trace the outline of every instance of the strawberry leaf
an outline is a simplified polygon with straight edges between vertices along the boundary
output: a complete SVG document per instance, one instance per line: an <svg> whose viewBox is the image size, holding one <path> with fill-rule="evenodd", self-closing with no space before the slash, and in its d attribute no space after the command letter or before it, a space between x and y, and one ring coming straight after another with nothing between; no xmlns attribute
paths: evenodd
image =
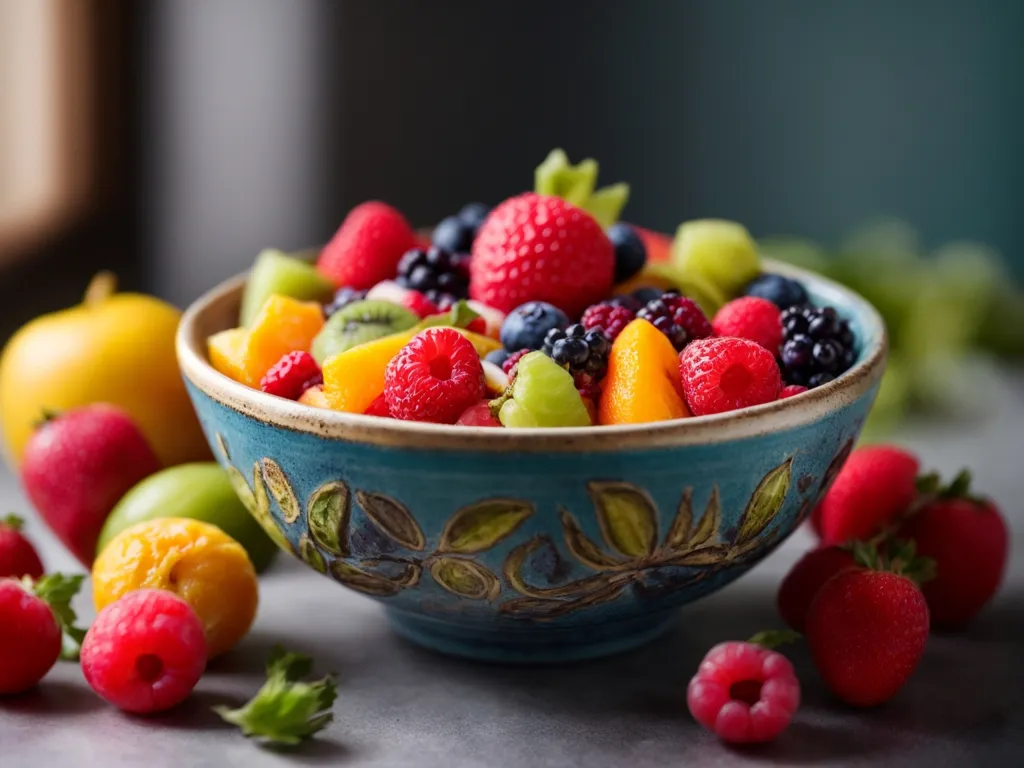
<svg viewBox="0 0 1024 768"><path fill-rule="evenodd" d="M782 645L799 641L803 636L794 630L786 629L784 630L768 630L757 633L748 640L749 643L759 645L770 650L774 649Z"/></svg>
<svg viewBox="0 0 1024 768"><path fill-rule="evenodd" d="M337 695L336 683L332 674L313 682L301 681L312 673L312 658L303 654L285 651L279 644L272 651L267 664L267 681L252 699L240 708L232 709L222 705L212 708L222 719L239 727L244 736L258 739L271 744L293 746L314 735L333 720L332 707Z"/></svg>
<svg viewBox="0 0 1024 768"><path fill-rule="evenodd" d="M86 634L86 630L76 626L77 616L70 603L79 590L85 577L81 574L69 575L56 573L43 576L31 586L31 591L49 605L61 628L63 637L61 660L74 661L78 659L82 642Z"/></svg>
<svg viewBox="0 0 1024 768"><path fill-rule="evenodd" d="M24 520L16 514L12 512L0 520L0 525L4 526L15 531L19 531L23 526Z"/></svg>

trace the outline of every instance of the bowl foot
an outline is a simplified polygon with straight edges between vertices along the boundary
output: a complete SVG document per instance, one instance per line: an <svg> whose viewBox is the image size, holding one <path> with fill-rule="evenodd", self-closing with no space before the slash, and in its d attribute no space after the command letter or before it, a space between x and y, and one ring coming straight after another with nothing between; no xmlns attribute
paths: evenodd
<svg viewBox="0 0 1024 768"><path fill-rule="evenodd" d="M589 626L583 625L568 628L541 626L534 632L505 628L470 628L389 608L387 615L395 633L413 643L443 654L490 663L531 665L556 664L596 659L632 650L653 641L673 626L678 615L676 610Z"/></svg>

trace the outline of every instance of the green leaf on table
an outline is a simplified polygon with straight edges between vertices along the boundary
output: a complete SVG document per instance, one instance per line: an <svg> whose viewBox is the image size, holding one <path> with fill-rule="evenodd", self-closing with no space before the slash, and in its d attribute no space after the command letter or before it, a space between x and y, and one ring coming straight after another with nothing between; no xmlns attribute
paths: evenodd
<svg viewBox="0 0 1024 768"><path fill-rule="evenodd" d="M308 682L301 680L311 674L313 665L311 657L303 654L286 651L278 644L272 651L267 664L267 681L254 697L242 707L235 709L219 705L213 708L222 719L239 727L246 737L259 739L267 743L294 746L321 730L333 720L332 707L337 695L337 686L333 676L329 675L319 680Z"/></svg>
<svg viewBox="0 0 1024 768"><path fill-rule="evenodd" d="M87 631L77 626L77 616L70 603L79 590L85 578L83 574L68 575L53 573L44 576L34 583L30 582L32 592L50 606L62 630L62 645L61 660L74 661L78 659L81 646Z"/></svg>

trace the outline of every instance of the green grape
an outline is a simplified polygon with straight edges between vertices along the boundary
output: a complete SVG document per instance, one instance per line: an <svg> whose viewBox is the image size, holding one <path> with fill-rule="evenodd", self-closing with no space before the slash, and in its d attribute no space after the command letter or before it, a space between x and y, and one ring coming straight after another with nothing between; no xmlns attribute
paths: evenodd
<svg viewBox="0 0 1024 768"><path fill-rule="evenodd" d="M576 388L571 374L540 351L527 354L518 363L516 377L512 387L512 399L506 401L500 408L499 419L505 427L558 427L589 426L591 422L589 414Z"/></svg>
<svg viewBox="0 0 1024 768"><path fill-rule="evenodd" d="M748 231L740 224L730 221L706 219L685 222L679 226L672 247L672 262L687 276L701 277L717 289L728 299L737 296L744 286L760 273L760 266L757 248Z"/></svg>

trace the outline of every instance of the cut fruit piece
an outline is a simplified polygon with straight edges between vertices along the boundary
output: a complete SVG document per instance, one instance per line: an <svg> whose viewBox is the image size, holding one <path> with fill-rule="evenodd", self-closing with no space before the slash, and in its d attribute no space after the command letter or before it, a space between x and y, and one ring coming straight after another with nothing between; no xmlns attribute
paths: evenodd
<svg viewBox="0 0 1024 768"><path fill-rule="evenodd" d="M213 368L223 374L236 381L245 383L245 370L243 362L243 351L247 340L248 332L246 328L233 328L215 334L208 339L208 357Z"/></svg>
<svg viewBox="0 0 1024 768"><path fill-rule="evenodd" d="M505 313L484 303L472 300L466 302L469 308L473 310L476 314L483 318L486 324L486 335L495 339L500 338L500 331L506 317Z"/></svg>
<svg viewBox="0 0 1024 768"><path fill-rule="evenodd" d="M502 404L499 411L499 419L504 426L513 428L590 426L592 422L571 374L542 352L536 351L526 355L519 361L517 374L512 386L511 397Z"/></svg>
<svg viewBox="0 0 1024 768"><path fill-rule="evenodd" d="M608 229L618 221L621 212L629 198L629 185L621 182L600 189L593 193L583 207L593 216L604 229Z"/></svg>
<svg viewBox="0 0 1024 768"><path fill-rule="evenodd" d="M603 425L647 423L680 418L690 415L681 394L677 352L668 338L646 320L636 319L624 328L612 345L606 377L602 383L602 393L598 409L599 423Z"/></svg>
<svg viewBox="0 0 1024 768"><path fill-rule="evenodd" d="M493 338L461 328L457 328L457 330L471 342L476 350L478 355L483 359L488 354L494 351L502 348L501 343Z"/></svg>
<svg viewBox="0 0 1024 768"><path fill-rule="evenodd" d="M632 225L634 229L638 234L646 249L648 263L661 263L671 261L671 254L672 238L665 234L640 227Z"/></svg>
<svg viewBox="0 0 1024 768"><path fill-rule="evenodd" d="M313 340L325 324L321 305L314 302L303 302L286 296L272 295L267 299L254 319L242 348L243 383L258 389L260 381L270 368L282 357L290 352L301 351L309 352Z"/></svg>
<svg viewBox="0 0 1024 768"><path fill-rule="evenodd" d="M324 393L322 386L315 386L308 389L299 397L298 402L308 406L329 409L330 406Z"/></svg>
<svg viewBox="0 0 1024 768"><path fill-rule="evenodd" d="M756 245L745 227L735 222L721 220L708 219L685 222L679 226L672 247L672 262L688 277L703 278L722 293L726 300L740 294L743 287L759 274L760 266Z"/></svg>
<svg viewBox="0 0 1024 768"><path fill-rule="evenodd" d="M313 341L311 351L315 360L322 365L325 360L361 344L411 328L418 323L418 317L407 309L387 301L363 300L349 304L331 316Z"/></svg>
<svg viewBox="0 0 1024 768"><path fill-rule="evenodd" d="M482 365L484 373L486 387L492 398L500 396L506 390L510 383L508 375L503 371L502 367L491 362L483 360Z"/></svg>
<svg viewBox="0 0 1024 768"><path fill-rule="evenodd" d="M616 222L629 197L629 185L622 182L595 190L600 165L594 159L588 158L573 166L562 148L551 151L545 160L535 170L535 193L543 195L556 196L586 211L606 230Z"/></svg>
<svg viewBox="0 0 1024 768"><path fill-rule="evenodd" d="M267 249L259 254L249 275L241 305L240 324L248 328L269 296L277 294L299 300L325 302L330 300L334 292L334 284L318 272L312 264L289 256L279 250Z"/></svg>
<svg viewBox="0 0 1024 768"><path fill-rule="evenodd" d="M361 414L384 392L385 372L388 364L415 334L404 332L365 343L327 359L323 366L324 383L323 394L330 408L341 411Z"/></svg>
<svg viewBox="0 0 1024 768"><path fill-rule="evenodd" d="M707 317L713 317L726 302L725 295L704 276L691 273L685 273L673 264L662 262L652 263L648 262L638 275L617 286L615 290L616 295L631 294L639 289L651 287L663 291L673 290L695 301Z"/></svg>

